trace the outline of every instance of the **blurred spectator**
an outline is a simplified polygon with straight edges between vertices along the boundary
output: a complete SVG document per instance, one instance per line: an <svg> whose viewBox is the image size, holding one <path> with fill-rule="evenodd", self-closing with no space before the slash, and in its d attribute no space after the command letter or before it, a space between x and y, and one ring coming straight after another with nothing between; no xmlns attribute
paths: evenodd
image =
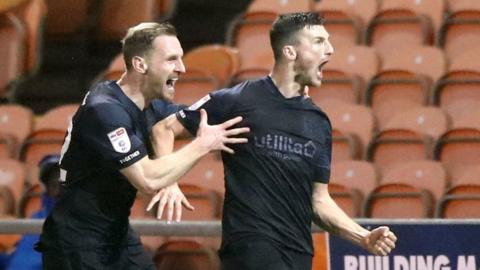
<svg viewBox="0 0 480 270"><path fill-rule="evenodd" d="M44 187L44 192L41 199L41 209L33 214L30 218L36 218L41 219L46 218L55 204L59 193L60 187L58 179L59 179L59 163L60 155L47 155L39 162L39 178ZM34 244L38 242L40 236L36 234L25 234L17 244L17 246L10 256L9 260L6 264L5 270L18 270L23 269L27 270L42 269L42 263L41 254L33 249Z"/></svg>

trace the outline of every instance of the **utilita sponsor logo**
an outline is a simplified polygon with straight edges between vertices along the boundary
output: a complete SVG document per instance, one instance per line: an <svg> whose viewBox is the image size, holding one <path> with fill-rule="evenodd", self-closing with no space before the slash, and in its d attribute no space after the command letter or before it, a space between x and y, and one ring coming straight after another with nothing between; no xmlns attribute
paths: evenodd
<svg viewBox="0 0 480 270"><path fill-rule="evenodd" d="M314 143L310 140L305 143L298 142L288 136L267 134L260 137L254 136L255 146L259 148L263 148L289 154L294 154L311 158L313 158L317 149Z"/></svg>

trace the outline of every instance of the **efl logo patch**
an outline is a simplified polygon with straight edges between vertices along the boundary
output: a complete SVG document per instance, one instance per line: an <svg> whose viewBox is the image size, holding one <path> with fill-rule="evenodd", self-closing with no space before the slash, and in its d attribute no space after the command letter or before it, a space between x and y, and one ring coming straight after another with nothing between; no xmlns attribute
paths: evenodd
<svg viewBox="0 0 480 270"><path fill-rule="evenodd" d="M109 133L108 132L108 137L115 151L121 153L126 153L130 151L131 147L131 143L125 128L121 127Z"/></svg>

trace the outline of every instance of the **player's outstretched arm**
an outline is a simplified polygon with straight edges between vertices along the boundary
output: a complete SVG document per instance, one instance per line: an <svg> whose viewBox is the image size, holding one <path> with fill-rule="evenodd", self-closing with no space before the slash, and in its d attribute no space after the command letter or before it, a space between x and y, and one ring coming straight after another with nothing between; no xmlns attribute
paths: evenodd
<svg viewBox="0 0 480 270"><path fill-rule="evenodd" d="M165 211L165 220L170 223L174 219L177 223L182 219L183 206L186 210L193 211L194 207L190 203L179 187L177 182L161 189L151 198L146 210L150 212L158 201L157 213L156 214L159 219L161 219ZM151 139L156 158L170 154L173 152L174 140L179 137L192 137L188 131L178 122L175 114L172 114L155 124L152 129Z"/></svg>
<svg viewBox="0 0 480 270"><path fill-rule="evenodd" d="M181 149L171 154L166 155L153 160L146 157L131 165L121 170L121 173L125 175L134 186L141 192L150 194L155 192L162 188L174 183L192 167L199 159L210 151L221 150L233 153L232 149L227 144L246 143L248 138L231 137L249 132L249 128L230 128L241 121L242 117L236 117L218 125L208 125L207 113L201 109L201 119L196 138L190 143Z"/></svg>
<svg viewBox="0 0 480 270"><path fill-rule="evenodd" d="M330 233L338 235L366 249L370 252L376 255L388 255L395 246L397 238L393 232L386 226L378 227L371 231L369 231L362 227L347 215L335 202L331 197L328 191L328 184L319 183L315 183L312 198L312 203L314 214L314 222L321 227Z"/></svg>

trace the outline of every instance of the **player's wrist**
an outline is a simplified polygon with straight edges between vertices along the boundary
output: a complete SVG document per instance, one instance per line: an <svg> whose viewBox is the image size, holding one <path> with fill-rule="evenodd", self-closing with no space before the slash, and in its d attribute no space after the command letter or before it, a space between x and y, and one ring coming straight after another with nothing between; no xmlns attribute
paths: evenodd
<svg viewBox="0 0 480 270"><path fill-rule="evenodd" d="M195 153L197 153L201 156L202 156L208 153L213 150L211 146L207 143L203 137L197 137L193 140L192 140L191 144L193 148Z"/></svg>
<svg viewBox="0 0 480 270"><path fill-rule="evenodd" d="M368 230L364 229L358 233L360 241L359 242L360 246L366 249L369 249L370 243L370 237L369 237L371 232Z"/></svg>

